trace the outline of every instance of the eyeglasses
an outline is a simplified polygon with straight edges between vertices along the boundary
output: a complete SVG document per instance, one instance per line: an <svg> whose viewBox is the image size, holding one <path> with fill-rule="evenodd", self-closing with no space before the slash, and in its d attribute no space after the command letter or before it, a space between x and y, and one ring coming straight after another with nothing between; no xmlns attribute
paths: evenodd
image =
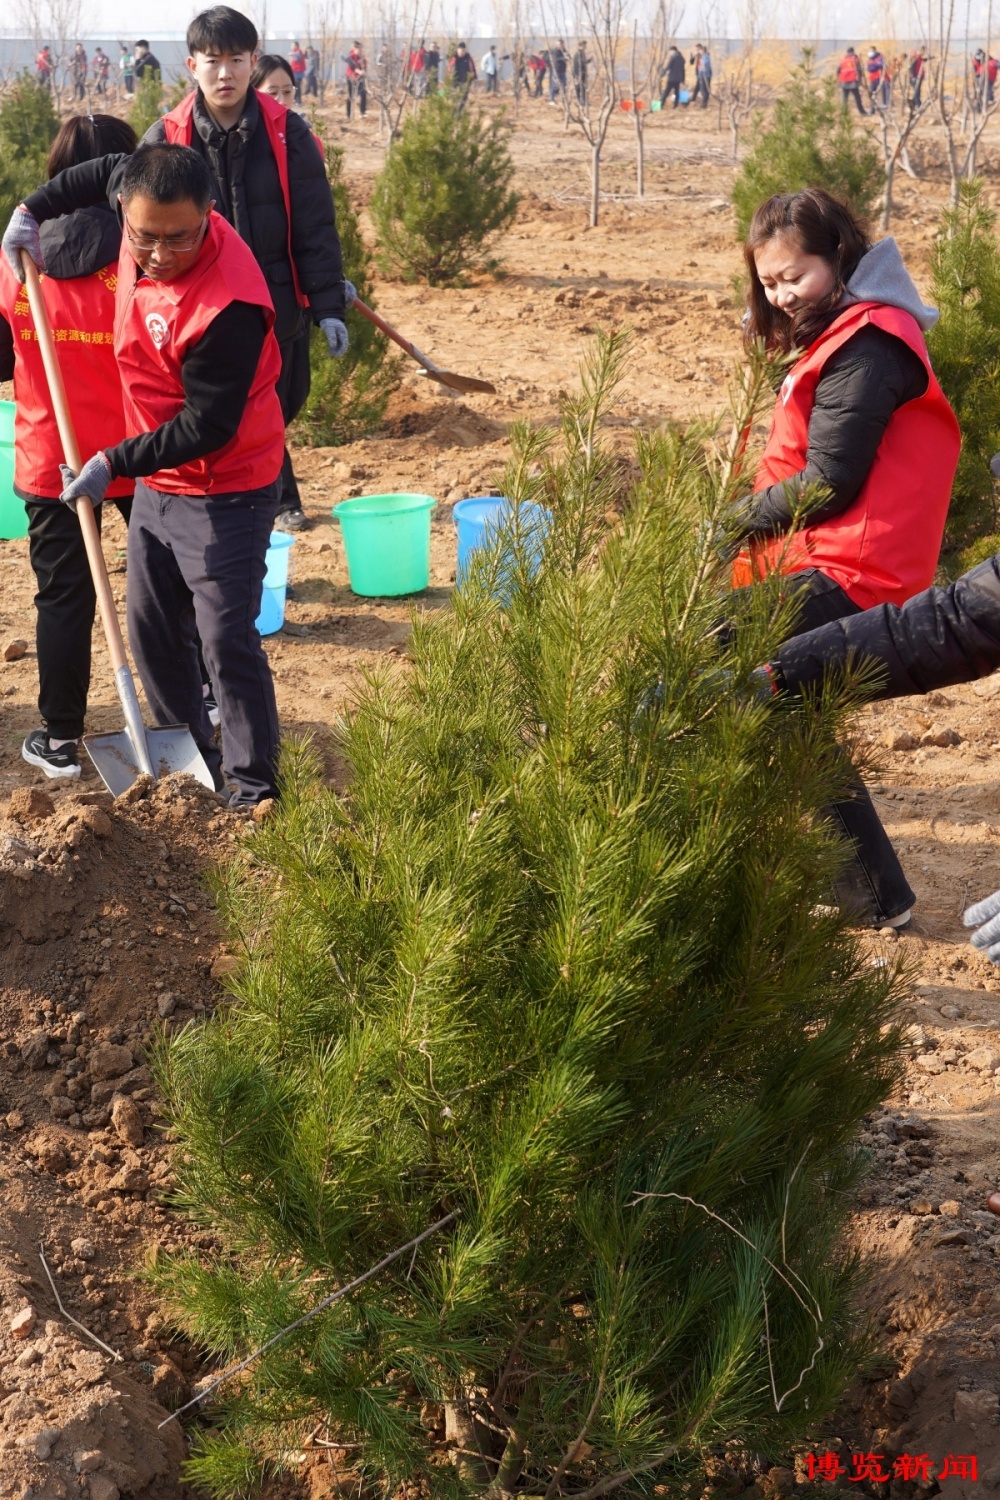
<svg viewBox="0 0 1000 1500"><path fill-rule="evenodd" d="M197 248L207 223L207 218L203 219L194 235L190 235L158 237L145 234L137 235L133 233L123 209L123 219L128 240L135 249L144 252L151 252L160 246L172 253L184 253Z"/></svg>

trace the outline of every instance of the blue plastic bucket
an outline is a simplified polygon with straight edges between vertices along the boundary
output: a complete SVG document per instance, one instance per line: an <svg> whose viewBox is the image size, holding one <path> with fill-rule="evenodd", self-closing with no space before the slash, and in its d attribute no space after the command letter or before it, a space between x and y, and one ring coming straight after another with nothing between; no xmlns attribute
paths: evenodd
<svg viewBox="0 0 1000 1500"><path fill-rule="evenodd" d="M455 505L452 512L457 531L457 560L456 581L461 585L474 551L492 543L500 531L510 522L512 515L510 502L506 497L488 496L466 498ZM518 511L518 524L521 531L529 533L525 539L536 568L540 560L545 536L551 520L550 512L541 505L522 503Z"/></svg>
<svg viewBox="0 0 1000 1500"><path fill-rule="evenodd" d="M286 597L290 554L295 538L287 533L274 531L271 535L269 547L266 556L266 568L260 612L256 622L259 633L263 636L275 633L281 629L284 623Z"/></svg>
<svg viewBox="0 0 1000 1500"><path fill-rule="evenodd" d="M15 408L12 402L0 402L0 539L15 539L27 536L28 522L25 505L15 494L13 489L15 452L14 443L14 422Z"/></svg>

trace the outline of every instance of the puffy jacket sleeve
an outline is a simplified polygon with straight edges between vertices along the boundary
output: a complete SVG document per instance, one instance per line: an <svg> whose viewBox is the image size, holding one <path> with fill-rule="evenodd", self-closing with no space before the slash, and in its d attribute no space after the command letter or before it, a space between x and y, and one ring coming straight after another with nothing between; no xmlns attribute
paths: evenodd
<svg viewBox="0 0 1000 1500"><path fill-rule="evenodd" d="M341 246L336 226L333 198L324 163L308 126L298 115L289 111L287 117L288 170L292 215L292 251L301 287L308 298L313 319L318 324L321 319L331 317L343 320L346 308Z"/></svg>
<svg viewBox="0 0 1000 1500"><path fill-rule="evenodd" d="M25 199L25 205L39 223L71 213L79 208L90 207L106 201L113 211L120 216L120 207L117 200L121 178L129 158L127 154L118 153L103 156L66 169L56 175Z"/></svg>
<svg viewBox="0 0 1000 1500"><path fill-rule="evenodd" d="M1000 553L945 588L929 588L902 606L882 605L796 636L782 646L772 664L778 684L795 693L820 680L828 672L862 659L874 660L883 667L883 684L874 697L887 698L917 694L987 676L1000 666Z"/></svg>

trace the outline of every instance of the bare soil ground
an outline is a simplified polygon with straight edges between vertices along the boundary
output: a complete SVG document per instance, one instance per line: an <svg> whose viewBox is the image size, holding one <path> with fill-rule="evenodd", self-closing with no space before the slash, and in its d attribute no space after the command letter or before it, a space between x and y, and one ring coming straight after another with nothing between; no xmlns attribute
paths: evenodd
<svg viewBox="0 0 1000 1500"><path fill-rule="evenodd" d="M218 999L227 964L202 875L238 832L212 796L169 782L147 796L112 804L87 766L79 785L54 788L20 761L20 740L37 723L31 575L25 542L0 542L0 649L20 638L28 652L0 668L0 997L0 1496L51 1500L173 1497L186 1442L179 1424L157 1427L203 1371L198 1352L170 1335L135 1270L156 1244L209 1244L161 1204L171 1173L145 1057L155 1029L191 1023ZM408 372L382 435L338 450L300 450L297 462L313 530L297 538L286 627L267 642L285 728L312 732L329 750L330 726L365 666L406 647L410 604L352 596L332 505L352 492L411 489L435 495L431 586L415 607L440 608L455 574L451 503L495 484L512 420L552 421L596 327L627 323L636 331L627 387L616 423L640 428L717 409L739 349L738 314L728 295L740 262L726 200L732 175L728 134L716 131L714 113L652 116L648 132L646 201L632 200L634 128L626 115L614 122L605 158L606 201L598 229L586 227L587 148L562 130L560 112L535 101L522 106L514 144L524 205L504 247L506 275L450 291L381 284L379 307L441 363L494 380L498 395L457 400ZM1000 885L1000 680L867 710L867 726L884 751L876 800L920 899L913 933L870 938L872 963L891 961L901 949L912 966L906 1084L863 1132L876 1169L852 1223L855 1243L875 1261L867 1305L884 1332L885 1363L878 1377L859 1384L814 1451L839 1455L841 1491L905 1497L937 1493L937 1481L854 1482L853 1453L882 1453L886 1473L901 1454L928 1455L933 1476L947 1454L966 1457L965 1474L939 1486L953 1500L983 1500L1000 1490L999 1223L985 1208L986 1193L1000 1185L1000 979L967 945L960 909ZM916 280L925 286L930 243L944 193L941 183L901 181L895 230ZM348 181L363 204L383 151L372 119L342 130ZM96 646L90 729L116 729L121 721L102 644ZM804 1491L810 1464L805 1453L756 1481L755 1500ZM123 532L116 515L106 529L106 553L123 603ZM329 1471L304 1454L302 1474L314 1494L331 1493ZM751 1480L719 1473L707 1493L738 1494ZM66 1314L86 1325L117 1357L91 1343ZM38 1255L42 1245L63 1309Z"/></svg>

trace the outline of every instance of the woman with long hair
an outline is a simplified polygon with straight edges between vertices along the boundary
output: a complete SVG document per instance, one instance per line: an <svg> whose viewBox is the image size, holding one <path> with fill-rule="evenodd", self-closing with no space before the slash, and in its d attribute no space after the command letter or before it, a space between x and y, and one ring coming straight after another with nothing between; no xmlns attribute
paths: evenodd
<svg viewBox="0 0 1000 1500"><path fill-rule="evenodd" d="M26 735L21 756L50 778L78 778L81 772L76 748L84 727L91 672L91 639L96 599L79 523L75 513L60 502L62 450L35 333L23 286L0 256L0 380L13 379L15 400L15 491L25 503L29 525L29 558L36 577L36 641L39 681L38 707L44 724ZM121 233L117 217L103 202L42 225L43 293L58 348L72 420L81 440L98 450L116 445L126 436L121 389L113 345L115 293ZM130 125L110 115L98 114L71 117L62 124L49 153L48 176L110 153L133 153L138 142ZM135 482L118 479L107 491L127 522Z"/></svg>

